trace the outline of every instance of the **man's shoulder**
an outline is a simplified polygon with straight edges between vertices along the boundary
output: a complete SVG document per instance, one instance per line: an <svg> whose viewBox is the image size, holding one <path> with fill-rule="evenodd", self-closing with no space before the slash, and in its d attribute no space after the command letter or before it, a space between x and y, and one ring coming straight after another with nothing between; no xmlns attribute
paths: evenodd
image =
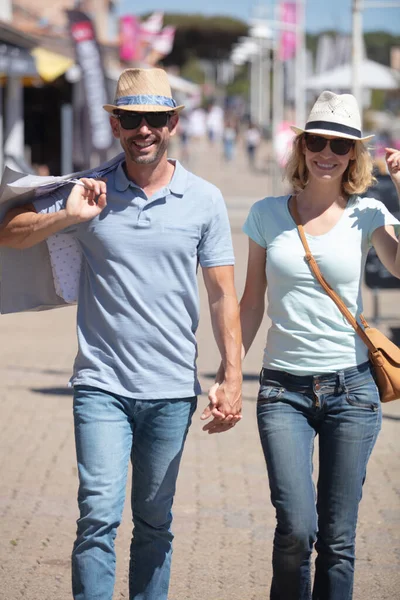
<svg viewBox="0 0 400 600"><path fill-rule="evenodd" d="M187 191L191 192L200 193L208 195L211 199L215 198L216 199L222 197L222 193L220 189L214 184L207 180L197 175L192 172L187 170Z"/></svg>

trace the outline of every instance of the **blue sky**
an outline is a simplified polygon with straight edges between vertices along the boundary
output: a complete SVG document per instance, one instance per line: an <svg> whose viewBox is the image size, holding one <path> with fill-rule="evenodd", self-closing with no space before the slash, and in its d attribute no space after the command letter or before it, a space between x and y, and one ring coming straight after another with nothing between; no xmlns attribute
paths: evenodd
<svg viewBox="0 0 400 600"><path fill-rule="evenodd" d="M139 15L156 10L172 13L201 13L205 15L230 15L248 21L252 16L254 8L258 3L252 0L134 0L119 0L118 7L118 14L124 14L135 13ZM337 29L348 33L351 29L351 22L352 16L351 12L352 0L306 0L306 30L311 33L329 29ZM366 8L363 13L363 23L365 31L374 30L384 30L400 36L400 6L396 8ZM262 5L268 7L274 7L274 0L263 0Z"/></svg>

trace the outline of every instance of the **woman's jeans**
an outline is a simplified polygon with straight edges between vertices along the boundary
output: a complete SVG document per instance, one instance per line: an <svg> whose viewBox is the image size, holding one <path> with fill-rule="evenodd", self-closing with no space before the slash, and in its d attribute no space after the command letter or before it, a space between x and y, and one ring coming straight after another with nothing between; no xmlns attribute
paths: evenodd
<svg viewBox="0 0 400 600"><path fill-rule="evenodd" d="M171 511L180 461L185 440L197 402L196 397L176 400L136 400L116 395L100 389L76 385L74 401L75 434L79 479L78 499L80 514L72 557L72 584L74 600L112 600L115 576L115 560L114 541L121 518L124 504L129 461L131 457L133 467L131 499L134 529L130 553L129 600L167 600L173 537L170 528L172 517Z"/></svg>
<svg viewBox="0 0 400 600"><path fill-rule="evenodd" d="M276 510L277 522L273 550L273 575L270 600L332 600L352 600L355 553L355 536L359 502L361 498L367 463L381 426L381 411L379 395L369 362L331 374L312 376L296 376L278 370L263 369L261 373L257 409L259 432L267 466L272 502ZM316 497L312 477L312 462L314 437L319 434L319 471ZM317 553L313 592L311 596L310 559L314 543Z"/></svg>

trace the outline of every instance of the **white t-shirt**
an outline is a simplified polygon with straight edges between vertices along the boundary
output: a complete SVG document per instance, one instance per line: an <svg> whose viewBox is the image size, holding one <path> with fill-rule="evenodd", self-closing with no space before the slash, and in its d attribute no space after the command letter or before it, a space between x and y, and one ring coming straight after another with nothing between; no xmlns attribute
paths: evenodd
<svg viewBox="0 0 400 600"><path fill-rule="evenodd" d="M263 364L267 368L283 370L293 374L304 375L332 372L363 363L368 359L368 352L366 347L331 299L317 282L304 257L305 253L294 221L288 209L289 195L281 197L268 197L254 204L243 227L244 232L267 251L266 267L268 304L267 313L272 323L268 332ZM386 224L395 224L396 234L400 233L400 222L387 210L383 203L375 199L352 196L337 224L328 233L318 236L306 235L310 248L324 277L342 299L353 315L358 316L362 311L361 284L372 234L375 229Z"/></svg>

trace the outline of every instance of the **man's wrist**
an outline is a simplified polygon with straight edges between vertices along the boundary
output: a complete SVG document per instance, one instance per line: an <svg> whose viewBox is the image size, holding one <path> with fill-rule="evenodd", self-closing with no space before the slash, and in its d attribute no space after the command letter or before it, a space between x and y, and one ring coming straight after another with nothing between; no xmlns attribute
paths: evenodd
<svg viewBox="0 0 400 600"><path fill-rule="evenodd" d="M66 209L62 209L58 214L62 217L63 222L64 222L66 227L69 226L78 224L80 221L79 217L75 215L70 215L67 211Z"/></svg>

